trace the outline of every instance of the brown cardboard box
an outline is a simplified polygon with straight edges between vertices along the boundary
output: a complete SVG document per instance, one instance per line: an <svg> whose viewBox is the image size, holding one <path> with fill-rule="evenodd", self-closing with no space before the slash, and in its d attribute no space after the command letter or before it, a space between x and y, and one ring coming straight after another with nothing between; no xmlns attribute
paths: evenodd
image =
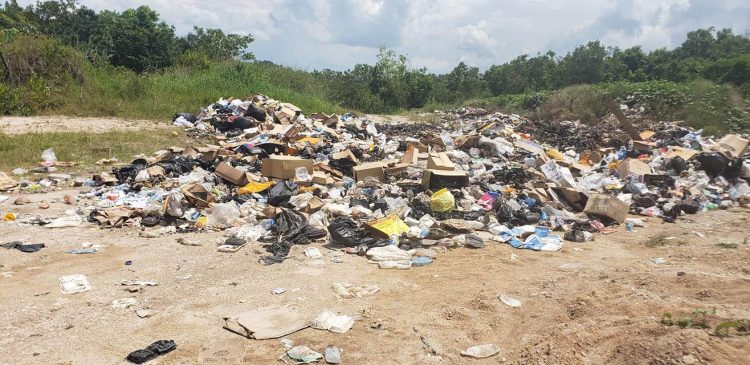
<svg viewBox="0 0 750 365"><path fill-rule="evenodd" d="M93 176L93 180L98 184L96 185L113 185L118 183L118 179L114 176L108 173L104 173L98 174ZM0 182L2 180L1 176L0 178Z"/></svg>
<svg viewBox="0 0 750 365"><path fill-rule="evenodd" d="M625 220L629 207L623 202L616 197L604 194L591 194L589 197L584 210L585 213L608 217L616 222L621 223Z"/></svg>
<svg viewBox="0 0 750 365"><path fill-rule="evenodd" d="M182 155L182 156L189 157L195 159L196 159L202 156L201 152L197 149L191 146L189 146L183 150Z"/></svg>
<svg viewBox="0 0 750 365"><path fill-rule="evenodd" d="M307 207L304 208L303 212L308 214L316 212L321 209L324 204L325 206L325 203L318 197L313 197L308 203Z"/></svg>
<svg viewBox="0 0 750 365"><path fill-rule="evenodd" d="M682 158L687 161L699 153L698 151L691 149L684 148L680 147L673 147L671 151L666 154L666 158L671 159L678 156Z"/></svg>
<svg viewBox="0 0 750 365"><path fill-rule="evenodd" d="M314 164L314 168L315 170L319 170L327 173L337 178L343 178L343 173L335 169L334 169L326 164L321 162L319 162Z"/></svg>
<svg viewBox="0 0 750 365"><path fill-rule="evenodd" d="M323 171L314 171L312 174L312 183L324 185L332 184L336 181L335 180Z"/></svg>
<svg viewBox="0 0 750 365"><path fill-rule="evenodd" d="M158 177L163 176L165 171L164 168L158 165L153 165L155 166L148 167L146 170L150 177Z"/></svg>
<svg viewBox="0 0 750 365"><path fill-rule="evenodd" d="M481 138L479 135L463 135L456 137L454 140L454 146L457 148L465 148L463 147L469 148L477 144Z"/></svg>
<svg viewBox="0 0 750 365"><path fill-rule="evenodd" d="M417 150L414 146L408 146L406 151L404 155L401 160L402 163L409 164L415 164L418 162L419 154Z"/></svg>
<svg viewBox="0 0 750 365"><path fill-rule="evenodd" d="M246 175L244 171L235 168L225 162L222 162L216 167L215 174L220 177L230 182L235 185L242 186L246 185L248 183Z"/></svg>
<svg viewBox="0 0 750 365"><path fill-rule="evenodd" d="M750 141L742 138L738 135L734 134L728 134L723 137L713 149L716 151L721 153L732 159L742 156L747 148Z"/></svg>
<svg viewBox="0 0 750 365"><path fill-rule="evenodd" d="M467 173L460 171L436 170L430 170L428 169L424 171L422 179L422 186L426 189L435 190L443 188L459 188L467 186L469 182L469 178Z"/></svg>
<svg viewBox="0 0 750 365"><path fill-rule="evenodd" d="M199 208L204 208L208 206L215 201L214 195L207 190L200 184L192 184L183 188L182 191L187 201L192 204Z"/></svg>
<svg viewBox="0 0 750 365"><path fill-rule="evenodd" d="M446 153L430 153L427 162L427 169L438 170L448 170L450 171L455 170L455 166Z"/></svg>
<svg viewBox="0 0 750 365"><path fill-rule="evenodd" d="M358 163L358 159L356 157L350 149L345 149L345 150L333 154L332 157L335 160L346 158L347 158L356 163Z"/></svg>
<svg viewBox="0 0 750 365"><path fill-rule="evenodd" d="M385 168L385 173L388 174L394 174L404 170L410 166L410 164L402 163L396 163Z"/></svg>
<svg viewBox="0 0 750 365"><path fill-rule="evenodd" d="M367 163L356 166L353 167L355 181L364 181L366 177L372 176L377 177L378 181L385 182L384 165L382 162L373 162L371 163Z"/></svg>
<svg viewBox="0 0 750 365"><path fill-rule="evenodd" d="M618 173L620 178L625 178L631 173L638 175L644 175L651 174L652 170L650 166L646 163L639 160L633 159L627 159L619 163L618 169Z"/></svg>
<svg viewBox="0 0 750 365"><path fill-rule="evenodd" d="M573 189L561 187L551 187L552 191L555 193L558 198L562 198L572 208L574 212L579 212L583 211L587 203L588 198L585 194Z"/></svg>
<svg viewBox="0 0 750 365"><path fill-rule="evenodd" d="M656 134L654 131L646 130L642 132L639 135L642 140L648 140Z"/></svg>
<svg viewBox="0 0 750 365"><path fill-rule="evenodd" d="M418 152L420 152L424 153L428 152L428 146L425 145L419 142L408 141L407 144L407 146L412 146L418 150Z"/></svg>
<svg viewBox="0 0 750 365"><path fill-rule="evenodd" d="M312 173L314 162L313 160L298 158L298 157L282 155L272 155L268 158L262 160L262 175L266 177L271 177L285 179L295 179L295 169L299 167L307 167L308 173Z"/></svg>

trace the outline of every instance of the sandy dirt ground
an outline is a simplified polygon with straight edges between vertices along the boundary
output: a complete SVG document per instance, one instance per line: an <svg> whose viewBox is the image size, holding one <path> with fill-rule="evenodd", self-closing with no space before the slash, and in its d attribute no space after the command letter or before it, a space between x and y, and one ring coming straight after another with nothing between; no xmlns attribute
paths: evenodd
<svg viewBox="0 0 750 365"><path fill-rule="evenodd" d="M747 364L750 357L750 336L717 337L709 329L685 329L660 323L664 312L681 319L700 307L717 310L708 320L712 326L724 320L750 318L750 210L735 209L690 216L672 225L653 218L635 232L620 231L585 243L567 243L559 253L531 252L492 242L482 249L460 248L442 252L432 265L408 270L380 270L360 256L344 255L340 264L330 260L338 253L323 247L323 241L312 245L321 248L323 259L308 259L303 253L304 246L294 246L287 262L266 267L257 262L264 253L259 245L249 245L234 254L215 251L222 234L176 234L150 239L140 237L136 228L104 229L85 223L82 227L55 229L0 222L0 242L19 240L48 245L37 254L0 249L0 364L121 364L128 353L160 339L175 339L178 349L148 364L275 364L286 349L279 340L249 340L221 328L221 318L227 315L270 305L287 305L312 318L325 309L359 317L351 330L343 335L309 328L287 336L296 345L306 345L322 353L328 344L342 348L342 364ZM72 207L61 202L64 192L30 195L33 204L14 207L11 200L0 205L0 212L12 211L20 215L55 217ZM330 286L336 282L380 286L381 290L370 297L338 300ZM60 292L58 277L84 273L93 287L89 292L65 295ZM470 346L493 343L502 348L499 355L482 361L461 357L460 352ZM119 284L124 280L154 280L160 284L132 294ZM65 250L79 248L84 240L106 246L101 252L85 255L65 254ZM137 305L126 309L113 309L113 300L135 297ZM643 242L660 234L675 237L656 247L647 247ZM511 308L496 298L502 293L522 301L521 308ZM202 246L184 246L176 242L179 236L202 242ZM155 312L151 318L139 318L134 311L146 307ZM51 209L38 209L41 199L51 202ZM284 294L272 294L272 288L287 288ZM662 265L651 262L656 256L666 259Z"/></svg>
<svg viewBox="0 0 750 365"><path fill-rule="evenodd" d="M28 117L2 116L0 119L0 130L6 134L13 135L27 133L74 132L81 132L102 133L114 131L131 131L158 128L167 128L172 127L170 123L163 122L163 123L150 120L139 120L99 117L80 117L58 116L34 116Z"/></svg>

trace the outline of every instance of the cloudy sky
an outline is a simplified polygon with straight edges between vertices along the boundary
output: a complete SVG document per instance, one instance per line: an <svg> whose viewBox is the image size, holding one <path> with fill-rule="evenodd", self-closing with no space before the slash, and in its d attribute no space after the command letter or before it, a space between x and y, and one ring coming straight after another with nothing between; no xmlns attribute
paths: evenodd
<svg viewBox="0 0 750 365"><path fill-rule="evenodd" d="M107 9L120 10L146 4L159 12L162 19L175 26L178 34L186 34L195 25L207 28L220 28L229 33L253 34L257 40L250 47L258 59L310 70L328 68L341 70L349 68L356 63L374 63L379 45L383 45L409 56L413 66L426 67L433 72L449 72L460 60L484 69L490 65L502 63L524 53L533 55L550 50L563 54L582 43L598 39L607 45L626 47L641 44L647 49L664 47L673 48L683 41L687 32L701 27L732 28L735 33L750 33L750 0L425 0L232 0L228 1L176 0L78 0L82 4L97 10ZM21 5L36 2L21 0Z"/></svg>

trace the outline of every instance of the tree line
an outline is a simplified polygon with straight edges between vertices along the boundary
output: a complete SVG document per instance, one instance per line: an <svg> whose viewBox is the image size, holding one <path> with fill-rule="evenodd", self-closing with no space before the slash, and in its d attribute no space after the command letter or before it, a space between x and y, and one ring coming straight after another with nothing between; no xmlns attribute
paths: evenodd
<svg viewBox="0 0 750 365"><path fill-rule="evenodd" d="M671 50L663 48L646 52L639 46L623 49L605 46L598 41L588 42L561 56L551 51L534 55L521 55L508 62L492 66L483 72L477 68L461 62L447 74L436 74L410 64L407 57L382 47L375 65L357 64L347 71L322 70L309 73L328 99L344 107L370 112L387 112L399 109L419 108L429 104L456 104L465 100L554 90L573 85L624 81L635 82L658 80L677 82L704 79L736 85L743 90L750 90L750 39L747 34L736 34L730 29L707 28L689 32L681 45ZM140 73L157 71L176 66L204 69L217 62L251 62L255 57L247 49L254 39L251 35L226 34L219 29L195 28L185 36L176 36L174 27L160 20L158 13L146 6L119 12L105 10L97 12L79 4L74 0L41 1L32 6L22 7L10 0L0 10L0 23L7 42L17 34L38 35L52 38L83 53L87 59L95 64L106 63Z"/></svg>

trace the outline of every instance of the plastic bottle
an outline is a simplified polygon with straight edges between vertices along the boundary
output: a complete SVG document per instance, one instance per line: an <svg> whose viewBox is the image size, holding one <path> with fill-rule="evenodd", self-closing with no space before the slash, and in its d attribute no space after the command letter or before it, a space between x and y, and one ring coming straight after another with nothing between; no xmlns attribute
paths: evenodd
<svg viewBox="0 0 750 365"><path fill-rule="evenodd" d="M260 224L263 229L267 231L271 229L275 224L275 220L273 219L266 219L262 221L261 222Z"/></svg>

